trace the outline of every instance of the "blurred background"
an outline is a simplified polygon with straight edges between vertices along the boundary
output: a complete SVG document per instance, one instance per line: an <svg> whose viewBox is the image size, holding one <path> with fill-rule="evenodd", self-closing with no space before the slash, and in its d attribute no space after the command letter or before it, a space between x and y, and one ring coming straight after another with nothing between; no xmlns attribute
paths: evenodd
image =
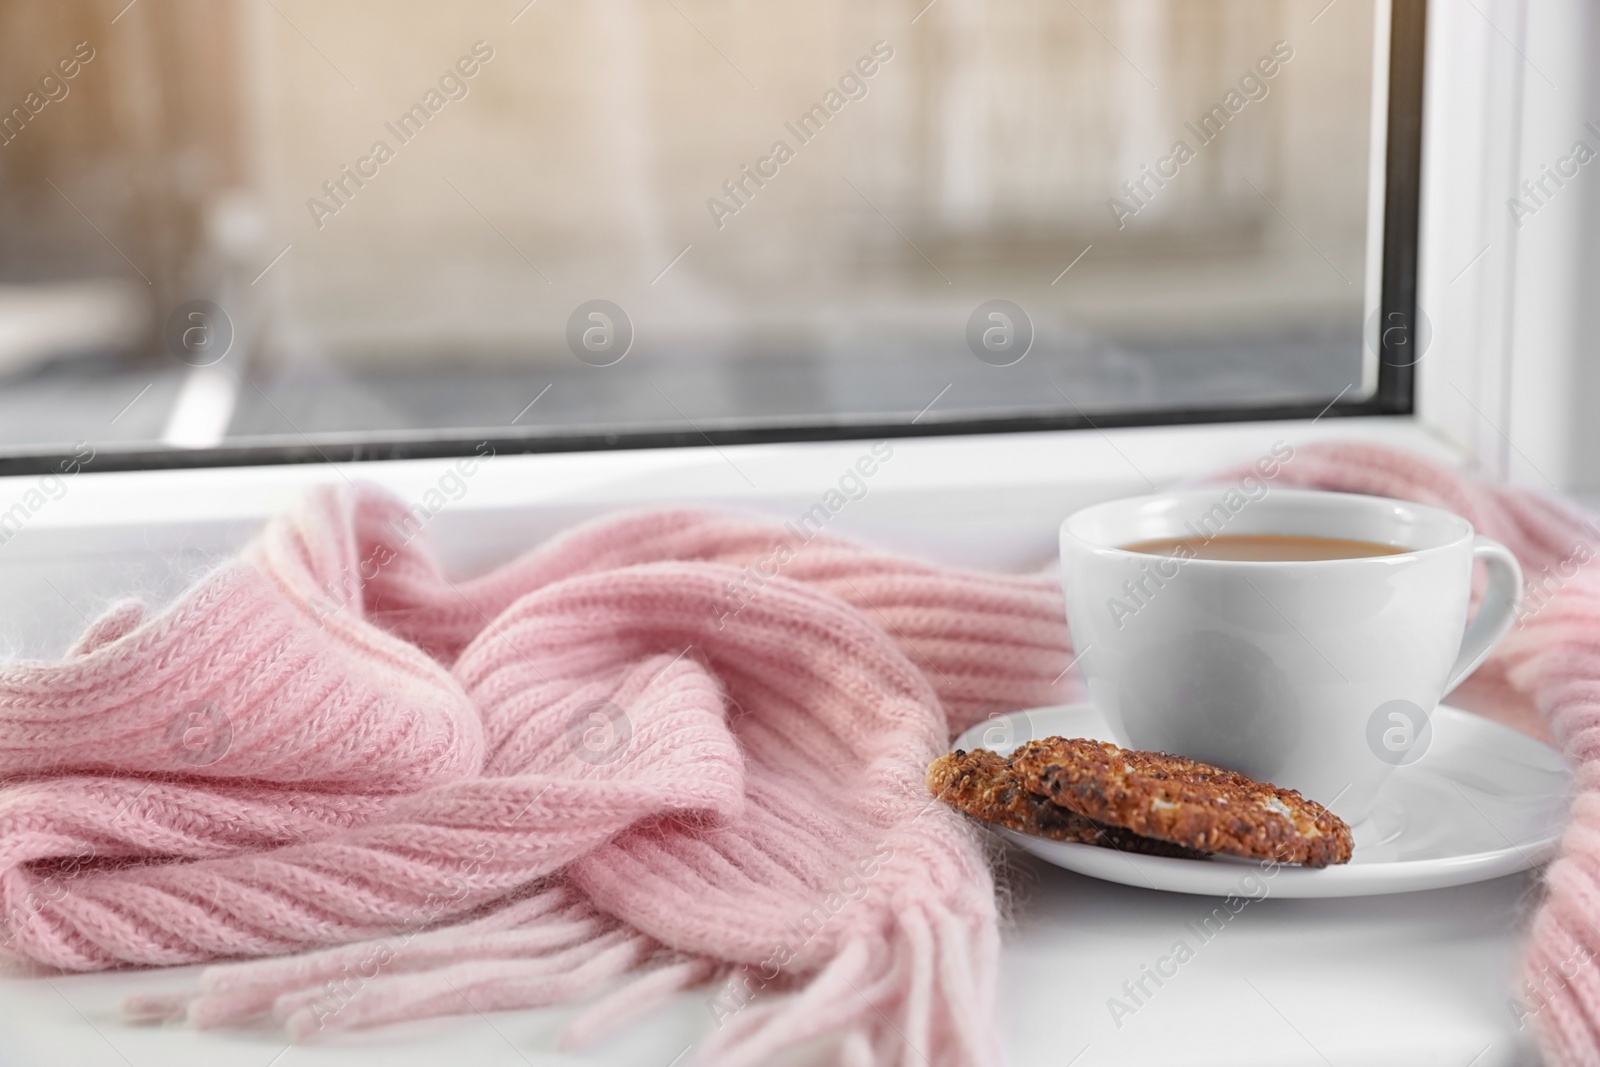
<svg viewBox="0 0 1600 1067"><path fill-rule="evenodd" d="M1372 1L1207 0L480 0L450 4L289 0L0 0L0 455L121 447L207 448L231 443L384 440L405 436L938 419L1059 411L1128 412L1355 399L1364 393L1363 314L1376 288L1370 183L1376 10ZM968 324L993 299L1021 309L1025 354L974 351Z"/></svg>

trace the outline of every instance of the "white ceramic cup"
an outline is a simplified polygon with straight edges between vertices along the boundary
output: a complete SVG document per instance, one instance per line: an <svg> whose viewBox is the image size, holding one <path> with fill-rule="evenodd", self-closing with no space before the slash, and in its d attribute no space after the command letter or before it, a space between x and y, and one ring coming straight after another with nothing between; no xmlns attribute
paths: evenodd
<svg viewBox="0 0 1600 1067"><path fill-rule="evenodd" d="M1512 623L1521 583L1520 567L1505 546L1476 535L1466 519L1439 509L1380 497L1262 487L1255 497L1231 487L1178 491L1096 505L1071 515L1060 528L1062 576L1069 624L1092 698L1125 746L1185 755L1300 791L1353 823L1365 818L1393 767L1423 756L1430 734L1427 717L1445 694L1479 664ZM1400 554L1316 561L1226 561L1178 558L1127 551L1122 546L1151 539L1274 534L1361 540L1405 549ZM1467 625L1473 567L1478 558L1488 565L1488 585L1475 618Z"/></svg>

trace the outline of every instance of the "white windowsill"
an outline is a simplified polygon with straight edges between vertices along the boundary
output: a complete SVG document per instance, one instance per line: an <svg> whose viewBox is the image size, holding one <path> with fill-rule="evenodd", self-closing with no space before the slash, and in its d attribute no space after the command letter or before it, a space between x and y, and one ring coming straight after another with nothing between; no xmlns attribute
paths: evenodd
<svg viewBox="0 0 1600 1067"><path fill-rule="evenodd" d="M1394 445L1452 463L1464 462L1463 454L1408 417L1248 423L893 439L891 458L866 481L866 495L839 509L830 531L888 538L891 543L994 568L1018 565L1016 534L1054 526L1072 509L1100 499L1139 493L1257 457L1281 439L1297 446L1314 441L1360 440ZM435 516L429 527L450 555L478 556L452 536L463 519L512 514L544 533L543 515L570 518L622 507L705 505L757 510L788 518L820 501L873 442L836 442L497 456L482 464ZM413 502L423 502L457 461L443 459L97 473L92 463L28 517L22 531L0 548L0 566L8 555L61 552L63 534L96 532L115 541L117 532L137 528L141 543L155 545L168 536L191 546L202 531L253 524L287 508L311 485L372 481ZM35 476L0 478L0 517L41 482Z"/></svg>
<svg viewBox="0 0 1600 1067"><path fill-rule="evenodd" d="M1517 915L1530 875L1432 893L1341 901L1262 901L1136 1014L1116 1027L1105 1003L1215 902L1109 885L1018 859L1022 880L1003 960L1002 1021L1014 1064L1087 1067L1167 1062L1274 1065L1458 1063L1502 1067L1531 1062L1528 1031L1517 1032L1505 1007L1519 935ZM893 456L866 480L867 494L841 507L827 529L956 563L1003 570L1042 565L1054 558L1056 525L1068 512L1096 500L1140 492L1255 458L1277 441L1377 441L1456 464L1465 458L1410 419L1325 419L1315 423L1263 423L893 441ZM204 560L227 552L311 485L365 478L416 502L449 475L451 460L79 475L0 550L0 616L26 602L27 627L63 640L124 583L149 590L151 568L170 567L168 588ZM288 1049L275 1029L211 1032L129 1027L116 1010L128 993L191 988L198 968L53 978L0 977L0 1048L16 1063L267 1063L301 1065L427 1064L450 1060L516 1064L666 1064L712 1023L705 993L692 993L579 1058L546 1051L565 1010L526 1011L430 1020ZM577 519L617 507L700 504L751 509L791 520L822 499L871 442L499 457L481 466L427 527L454 568L474 573ZM38 479L0 479L0 515ZM1255 998L1244 977L1273 998L1271 1006ZM61 595L35 583L51 575Z"/></svg>

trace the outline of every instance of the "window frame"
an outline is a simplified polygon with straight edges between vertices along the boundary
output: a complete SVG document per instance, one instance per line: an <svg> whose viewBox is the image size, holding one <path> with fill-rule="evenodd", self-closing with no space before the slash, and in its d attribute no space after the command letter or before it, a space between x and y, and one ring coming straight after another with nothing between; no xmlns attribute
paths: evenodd
<svg viewBox="0 0 1600 1067"><path fill-rule="evenodd" d="M765 421L760 425L630 429L599 427L506 433L507 427L408 432L382 439L369 433L301 433L298 443L281 438L238 439L207 448L106 446L96 451L92 469L97 472L148 471L294 464L421 460L467 456L486 444L502 455L761 445L871 439L985 435L1377 416L1410 416L1417 411L1417 377L1410 346L1418 305L1425 65L1428 25L1426 0L1387 0L1388 17L1386 85L1374 78L1384 116L1381 244L1378 308L1363 336L1376 365L1371 395L1350 399L1255 405L1181 407L1141 410L983 416L941 416L893 421L820 416ZM0 477L49 474L74 458L67 451L39 450L0 455ZM1371 328L1373 323L1401 329Z"/></svg>

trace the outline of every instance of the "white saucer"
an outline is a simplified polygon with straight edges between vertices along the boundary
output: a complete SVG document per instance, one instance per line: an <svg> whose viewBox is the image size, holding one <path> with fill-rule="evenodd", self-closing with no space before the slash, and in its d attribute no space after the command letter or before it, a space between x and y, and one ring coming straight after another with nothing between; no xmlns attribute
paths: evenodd
<svg viewBox="0 0 1600 1067"><path fill-rule="evenodd" d="M1301 898L1361 896L1426 890L1477 882L1532 868L1553 858L1567 813L1570 773L1556 750L1480 716L1442 705L1429 717L1433 728L1430 748L1418 761L1394 770L1369 818L1354 827L1355 849L1350 863L1318 870L1279 865L1269 878L1255 861L1230 858L1191 860L1139 855L1091 845L1059 842L1002 829L996 831L1025 850L1057 866L1097 878L1136 887L1202 895ZM1115 740L1099 712L1090 704L1018 711L977 724L957 738L958 749L987 748L1005 755L1026 740L1054 736Z"/></svg>

